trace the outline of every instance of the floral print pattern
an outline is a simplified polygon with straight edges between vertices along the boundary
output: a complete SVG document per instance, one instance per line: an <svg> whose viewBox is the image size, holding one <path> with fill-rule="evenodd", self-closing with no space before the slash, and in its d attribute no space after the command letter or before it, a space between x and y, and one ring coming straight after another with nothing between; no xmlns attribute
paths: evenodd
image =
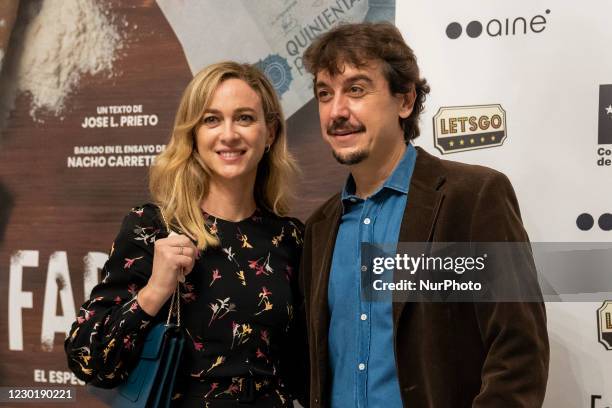
<svg viewBox="0 0 612 408"><path fill-rule="evenodd" d="M204 214L208 230L219 238L220 244L201 253L192 271L181 285L181 320L185 331L186 341L174 398L178 403L183 397L200 399L200 406L215 407L215 399L235 396L246 379L254 379L255 389L280 403L271 405L283 407L290 403L292 390L285 385L285 379L293 376L295 370L305 370L286 357L296 355L294 334L299 332L294 310L302 304L295 273L299 263L302 241L303 226L297 219L283 218L258 209L250 218L237 222L230 222ZM155 206L149 204L133 209L128 213L112 246L110 256L102 271L103 280L93 289L89 300L82 305L65 343L69 367L83 380L104 387L115 386L125 378L138 359L144 338L152 324L166 319L168 304L155 316L150 316L138 305L137 292L146 284L151 273L155 241L168 236ZM192 385L197 388L199 397L191 394ZM300 346L299 354L308 352Z"/></svg>

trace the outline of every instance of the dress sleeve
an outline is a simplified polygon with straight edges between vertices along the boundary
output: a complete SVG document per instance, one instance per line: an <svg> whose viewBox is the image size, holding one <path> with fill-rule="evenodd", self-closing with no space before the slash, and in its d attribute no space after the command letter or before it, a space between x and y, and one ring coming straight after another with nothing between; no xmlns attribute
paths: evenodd
<svg viewBox="0 0 612 408"><path fill-rule="evenodd" d="M132 209L124 219L120 231L113 244L109 258L102 270L105 277L92 291L89 299L81 307L64 345L69 367L80 379L99 387L110 388L116 386L124 379L137 360L145 337L154 318L142 310L137 301L136 294L147 282L151 274L155 240L166 236L165 230L159 220L156 207L149 205Z"/></svg>

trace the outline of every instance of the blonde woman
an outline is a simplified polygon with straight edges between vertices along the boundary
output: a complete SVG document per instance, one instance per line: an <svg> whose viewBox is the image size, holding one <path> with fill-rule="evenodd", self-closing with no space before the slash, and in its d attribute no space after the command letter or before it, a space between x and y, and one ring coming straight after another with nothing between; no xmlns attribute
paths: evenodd
<svg viewBox="0 0 612 408"><path fill-rule="evenodd" d="M297 287L297 273L302 243L302 224L296 219L286 217L292 184L297 168L287 148L284 119L278 98L265 76L252 65L224 62L209 66L196 75L184 91L176 117L173 133L165 151L160 154L150 172L150 190L154 203L136 207L126 217L103 270L106 276L92 291L90 299L82 306L65 344L69 367L83 380L102 387L112 387L121 382L138 359L143 340L152 324L167 316L169 301L177 282L181 280L181 319L187 338L173 397L176 406L217 408L243 406L263 407L293 407L292 399L303 394L305 367L299 361L307 352L300 347L305 341L301 323L301 301ZM164 218L177 233L167 236Z"/></svg>

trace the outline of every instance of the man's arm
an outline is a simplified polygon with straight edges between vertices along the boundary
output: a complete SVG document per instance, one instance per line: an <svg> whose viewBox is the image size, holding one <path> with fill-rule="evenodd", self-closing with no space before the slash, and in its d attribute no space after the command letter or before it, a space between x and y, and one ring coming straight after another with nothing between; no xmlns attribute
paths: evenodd
<svg viewBox="0 0 612 408"><path fill-rule="evenodd" d="M483 343L488 351L482 371L482 385L479 393L473 402L473 408L506 407L527 407L532 408L541 406L545 395L548 374L549 350L545 306L543 302L500 302L498 303L475 303L474 307ZM528 242L528 237L523 227L516 195L507 177L495 171L484 183L479 193L475 209L471 231L471 242ZM530 252L526 261L507 259L511 264L526 268L534 268ZM536 278L535 270L519 273L519 279ZM527 286L533 282L526 282Z"/></svg>

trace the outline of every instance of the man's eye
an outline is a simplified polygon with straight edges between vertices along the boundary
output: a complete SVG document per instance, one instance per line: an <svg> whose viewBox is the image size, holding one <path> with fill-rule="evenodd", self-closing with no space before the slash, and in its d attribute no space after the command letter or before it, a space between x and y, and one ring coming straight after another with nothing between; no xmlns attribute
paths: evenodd
<svg viewBox="0 0 612 408"><path fill-rule="evenodd" d="M324 90L319 90L317 94L317 98L320 100L325 101L330 99L331 95L328 91Z"/></svg>
<svg viewBox="0 0 612 408"><path fill-rule="evenodd" d="M352 86L349 88L349 92L353 95L362 95L364 92L363 88L362 88L358 86Z"/></svg>

